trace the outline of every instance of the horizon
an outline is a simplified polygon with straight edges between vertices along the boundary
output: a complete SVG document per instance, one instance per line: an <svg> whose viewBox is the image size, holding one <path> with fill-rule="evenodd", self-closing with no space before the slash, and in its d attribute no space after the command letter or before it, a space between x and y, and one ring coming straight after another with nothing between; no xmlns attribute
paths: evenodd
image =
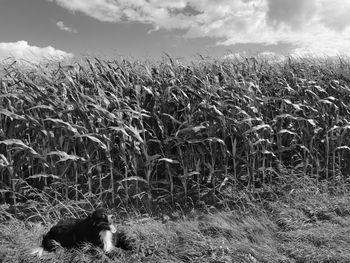
<svg viewBox="0 0 350 263"><path fill-rule="evenodd" d="M190 58L199 55L222 58L241 56L262 56L279 58L286 56L301 57L306 56L321 57L350 55L350 21L347 14L350 9L350 1L312 0L297 0L292 3L288 0L221 0L217 1L203 0L198 1L192 0L137 0L131 2L124 0L3 0L0 9L0 61L10 57L27 60L34 63L46 59L64 60L92 56L110 59L118 57L141 59L159 59L168 54L173 57Z"/></svg>

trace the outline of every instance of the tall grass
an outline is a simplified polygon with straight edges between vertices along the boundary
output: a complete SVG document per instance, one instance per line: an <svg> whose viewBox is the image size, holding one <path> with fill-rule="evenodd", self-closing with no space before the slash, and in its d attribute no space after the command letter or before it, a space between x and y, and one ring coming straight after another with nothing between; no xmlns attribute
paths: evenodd
<svg viewBox="0 0 350 263"><path fill-rule="evenodd" d="M250 193L260 193L292 190L291 183L296 180L314 180L319 183L325 182L330 189L335 185L347 186L349 180L350 136L350 63L344 59L324 60L288 59L279 65L253 59L217 61L203 60L187 64L168 58L158 63L125 61L103 61L96 59L87 59L85 63L64 66L60 65L23 70L14 64L3 66L0 82L0 174L2 202L18 203L28 199L40 201L60 202L64 200L84 201L92 206L96 199L110 205L124 207L129 205L148 210L155 204L159 206L185 202L223 204L237 196L243 190Z"/></svg>

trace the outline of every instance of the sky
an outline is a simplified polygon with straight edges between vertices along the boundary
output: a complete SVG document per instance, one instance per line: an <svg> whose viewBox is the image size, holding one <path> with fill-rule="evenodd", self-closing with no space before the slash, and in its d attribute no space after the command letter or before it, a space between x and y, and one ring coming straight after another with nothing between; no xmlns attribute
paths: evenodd
<svg viewBox="0 0 350 263"><path fill-rule="evenodd" d="M113 59L121 56L135 59L161 58L165 53L175 57L186 58L199 55L215 57L246 56L279 56L283 55L302 56L325 56L350 55L350 0L0 0L0 61L10 57L36 62L45 59L53 59L57 60L78 58L82 56L94 56Z"/></svg>

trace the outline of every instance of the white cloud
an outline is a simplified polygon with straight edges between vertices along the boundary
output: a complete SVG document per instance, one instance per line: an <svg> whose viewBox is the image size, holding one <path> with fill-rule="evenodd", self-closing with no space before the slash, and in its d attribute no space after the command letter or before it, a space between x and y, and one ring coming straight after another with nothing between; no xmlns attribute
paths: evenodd
<svg viewBox="0 0 350 263"><path fill-rule="evenodd" d="M274 63L278 63L283 62L287 59L287 56L282 55L271 51L264 51L256 54L253 56L259 60L266 61ZM243 52L234 53L230 53L222 57L222 59L232 60L236 61L236 60L240 61L242 60L244 61L250 55L245 51L241 51Z"/></svg>
<svg viewBox="0 0 350 263"><path fill-rule="evenodd" d="M283 62L288 58L285 56L281 55L274 52L268 51L263 51L265 52L260 52L257 56L257 58L266 61L280 63L278 62Z"/></svg>
<svg viewBox="0 0 350 263"><path fill-rule="evenodd" d="M42 61L48 60L52 61L53 60L57 61L58 60L62 60L73 57L73 54L62 51L49 46L41 48L42 47L32 46L28 45L27 41L20 41L16 42L6 42L0 43L0 61L9 57L12 57L16 59L23 59L33 63L38 63Z"/></svg>
<svg viewBox="0 0 350 263"><path fill-rule="evenodd" d="M223 56L222 59L234 60L238 60L245 59L248 55L246 51L241 51L243 52L230 53Z"/></svg>
<svg viewBox="0 0 350 263"><path fill-rule="evenodd" d="M300 54L309 52L316 53L321 52L329 55L340 54L350 55L350 21L349 17L350 7L350 1L338 0L218 0L131 0L49 0L73 12L81 12L98 20L108 22L125 22L130 21L151 24L155 30L164 29L183 29L185 37L210 37L218 39L218 44L225 45L232 45L240 43L250 43L267 44L288 43L298 47L291 53Z"/></svg>
<svg viewBox="0 0 350 263"><path fill-rule="evenodd" d="M59 29L65 31L72 33L77 33L77 30L73 28L66 26L63 21L58 21L56 24Z"/></svg>
<svg viewBox="0 0 350 263"><path fill-rule="evenodd" d="M117 2L113 0L59 0L47 0L51 2L55 2L61 6L73 12L79 11L85 14L101 21L108 22L115 22L120 21L122 14L121 10Z"/></svg>

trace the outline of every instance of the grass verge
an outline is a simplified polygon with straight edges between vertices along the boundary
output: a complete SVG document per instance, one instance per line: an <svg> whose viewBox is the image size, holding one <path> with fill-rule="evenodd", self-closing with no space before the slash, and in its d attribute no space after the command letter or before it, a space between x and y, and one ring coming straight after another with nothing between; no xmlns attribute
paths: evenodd
<svg viewBox="0 0 350 263"><path fill-rule="evenodd" d="M332 196L318 191L304 190L295 190L289 197L279 201L267 202L254 205L244 211L226 211L206 213L193 212L176 220L159 220L147 216L133 217L126 220L118 225L118 232L123 231L132 240L134 249L130 251L117 249L110 255L105 255L99 250L86 248L78 251L67 251L62 249L55 253L47 253L41 258L41 262L214 262L240 262L244 263L267 262L350 262L350 195L346 194ZM29 255L30 251L39 243L41 237L54 221L46 225L22 221L13 218L1 223L0 228L0 262L38 262L37 258Z"/></svg>

